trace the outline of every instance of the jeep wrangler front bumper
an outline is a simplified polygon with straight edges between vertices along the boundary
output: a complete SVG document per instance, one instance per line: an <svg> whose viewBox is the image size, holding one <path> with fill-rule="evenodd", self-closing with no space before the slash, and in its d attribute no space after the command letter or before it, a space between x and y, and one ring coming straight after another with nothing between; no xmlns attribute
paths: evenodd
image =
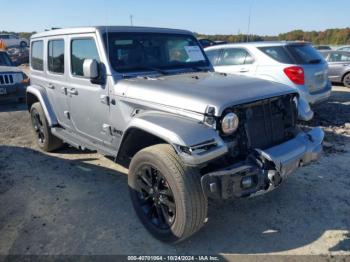
<svg viewBox="0 0 350 262"><path fill-rule="evenodd" d="M322 143L324 136L324 131L319 127L311 129L308 133L301 132L294 138L281 144L265 150L261 150L257 149L244 161L214 172L208 173L202 176L201 182L204 193L210 198L225 199L232 197L243 197L254 196L268 192L275 188L293 172L299 167L307 164L319 158L322 151Z"/></svg>

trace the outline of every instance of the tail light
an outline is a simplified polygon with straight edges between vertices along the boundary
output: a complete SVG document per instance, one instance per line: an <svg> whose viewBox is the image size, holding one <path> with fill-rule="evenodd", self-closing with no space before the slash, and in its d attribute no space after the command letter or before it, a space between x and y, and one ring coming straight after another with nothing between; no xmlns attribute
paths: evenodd
<svg viewBox="0 0 350 262"><path fill-rule="evenodd" d="M295 84L300 85L304 85L305 83L305 77L303 68L298 66L291 66L293 67L288 67L284 69L284 72L291 81Z"/></svg>

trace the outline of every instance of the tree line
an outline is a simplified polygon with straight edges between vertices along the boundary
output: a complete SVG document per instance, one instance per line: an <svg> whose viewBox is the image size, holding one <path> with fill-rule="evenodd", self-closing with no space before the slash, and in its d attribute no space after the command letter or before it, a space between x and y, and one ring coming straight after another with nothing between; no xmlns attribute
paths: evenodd
<svg viewBox="0 0 350 262"><path fill-rule="evenodd" d="M285 33L280 34L276 36L266 36L241 34L231 35L215 34L217 35L210 35L195 33L197 37L202 38L206 38L212 40L217 40L229 42L236 42L259 41L272 41L281 40L294 41L296 40L313 42L311 43L318 45L322 44L335 45L343 45L350 44L350 27L347 28L337 29L329 29L322 31L311 31L295 30ZM37 32L22 32L16 33L14 32L0 31L0 33L10 33L18 35L24 38L30 38L30 36Z"/></svg>
<svg viewBox="0 0 350 262"><path fill-rule="evenodd" d="M230 35L208 35L204 34L196 33L196 36L200 38L205 38L216 41L217 40L229 42L239 42L262 41L274 41L278 40L295 41L297 40L302 41L307 41L317 45L323 44L334 45L343 45L350 44L350 28L344 28L342 29L329 29L322 31L311 31L295 30L285 33L280 34L276 36L270 36L248 35L244 34Z"/></svg>

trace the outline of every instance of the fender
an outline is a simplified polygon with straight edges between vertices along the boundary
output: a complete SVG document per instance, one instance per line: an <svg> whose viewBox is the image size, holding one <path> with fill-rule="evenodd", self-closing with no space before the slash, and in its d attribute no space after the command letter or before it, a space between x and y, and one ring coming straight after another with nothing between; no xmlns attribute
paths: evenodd
<svg viewBox="0 0 350 262"><path fill-rule="evenodd" d="M48 122L49 126L53 127L58 125L58 122L55 114L48 98L47 92L46 92L45 88L35 85L31 85L29 86L28 86L26 91L27 95L27 104L28 102L28 93L33 95L38 99L41 104Z"/></svg>
<svg viewBox="0 0 350 262"><path fill-rule="evenodd" d="M216 158L228 152L228 149L226 145L219 135L217 131L212 128L205 125L197 120L183 117L163 112L148 111L139 115L138 115L131 120L123 136L122 140L130 128L137 128L156 136L171 144L186 164L191 165L198 165Z"/></svg>

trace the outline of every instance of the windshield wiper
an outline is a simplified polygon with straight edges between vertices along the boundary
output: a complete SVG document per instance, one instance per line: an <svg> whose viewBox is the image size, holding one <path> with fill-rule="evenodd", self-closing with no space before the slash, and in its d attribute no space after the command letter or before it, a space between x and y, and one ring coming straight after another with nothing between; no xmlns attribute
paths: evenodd
<svg viewBox="0 0 350 262"><path fill-rule="evenodd" d="M167 75L169 73L166 71L155 67L147 66L139 66L134 69L143 70L148 70L155 71L163 75Z"/></svg>
<svg viewBox="0 0 350 262"><path fill-rule="evenodd" d="M191 69L197 72L206 72L211 71L207 68L195 67L190 67Z"/></svg>

